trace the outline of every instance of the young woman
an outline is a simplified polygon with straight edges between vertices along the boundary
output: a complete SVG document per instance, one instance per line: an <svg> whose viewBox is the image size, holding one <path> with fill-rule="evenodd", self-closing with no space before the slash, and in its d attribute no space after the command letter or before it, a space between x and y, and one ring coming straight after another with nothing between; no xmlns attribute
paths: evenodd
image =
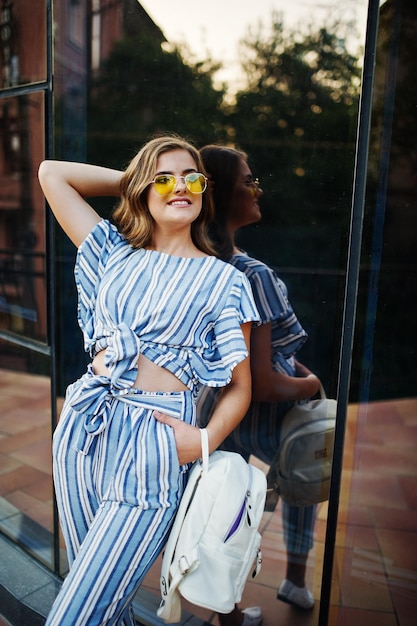
<svg viewBox="0 0 417 626"><path fill-rule="evenodd" d="M295 355L308 337L296 317L288 300L286 287L273 270L263 263L249 256L235 246L235 234L237 230L261 219L261 213L258 201L262 192L249 167L246 154L240 151L221 146L209 145L200 150L212 190L215 205L214 240L221 257L246 274L251 284L253 293L261 319L261 324L254 325L251 336L252 403L244 418L237 427L226 439L222 447L241 453L247 460L251 453L269 465L279 447L280 425L283 417L295 401L315 395L319 388L320 382L316 376L295 359ZM278 589L278 598L303 609L312 609L314 602L312 595L305 584L306 565L309 551L313 544L313 534L315 518L315 507L292 507L282 502L285 541L287 548L287 576ZM207 423L216 393L207 390L202 393L199 403L200 423ZM237 626L250 624L248 617L236 608L235 612L226 616L219 616L222 626Z"/></svg>
<svg viewBox="0 0 417 626"><path fill-rule="evenodd" d="M242 418L249 406L251 385L248 347L251 323L258 318L247 278L232 266L216 258L206 233L213 209L206 191L207 182L198 150L181 138L169 136L152 139L140 150L124 172L80 163L44 161L39 168L39 182L59 224L78 248L75 272L79 300L78 319L92 361L84 375L69 387L53 443L54 479L60 517L71 568L47 620L48 626L66 625L135 624L130 607L134 594L163 547L182 494L190 464L201 455L200 432L196 425L195 399L200 384L223 388L220 401L208 428L210 451L216 449ZM114 214L115 225L101 218L84 198L102 195L121 196Z"/></svg>

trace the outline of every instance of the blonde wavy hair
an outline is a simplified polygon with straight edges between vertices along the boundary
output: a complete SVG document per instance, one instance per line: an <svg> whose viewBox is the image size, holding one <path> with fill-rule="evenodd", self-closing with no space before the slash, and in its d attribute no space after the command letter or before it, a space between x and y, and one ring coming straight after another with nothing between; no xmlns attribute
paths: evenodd
<svg viewBox="0 0 417 626"><path fill-rule="evenodd" d="M152 139L143 146L129 164L122 177L120 185L120 201L113 213L113 217L120 231L131 245L137 248L144 247L151 244L154 226L154 221L148 209L148 188L155 174L159 156L167 152L180 149L188 151L196 164L197 171L205 174L204 166L199 151L190 143L178 135L164 135ZM202 208L198 217L191 225L191 234L193 242L204 254L217 255L208 233L208 229L214 214L214 209L209 187L202 195Z"/></svg>

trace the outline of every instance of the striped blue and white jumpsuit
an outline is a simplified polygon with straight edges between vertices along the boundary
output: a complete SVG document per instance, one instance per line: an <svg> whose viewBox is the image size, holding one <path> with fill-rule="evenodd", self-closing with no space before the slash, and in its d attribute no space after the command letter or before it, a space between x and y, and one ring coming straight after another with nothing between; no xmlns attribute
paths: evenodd
<svg viewBox="0 0 417 626"><path fill-rule="evenodd" d="M271 356L273 369L277 371L291 376L295 376L294 357L307 339L307 335L296 316L289 301L286 286L273 269L261 261L241 252L230 257L229 262L248 277L262 324L271 323ZM252 454L270 466L279 446L282 419L292 406L292 402L269 403L265 402L252 402L248 411L244 418L222 444L223 449L239 452L246 460ZM282 510L284 539L287 551L293 554L305 555L313 548L316 506L300 507L290 506L282 500ZM213 408L217 394L215 390L204 389L198 403L200 425L205 425Z"/></svg>
<svg viewBox="0 0 417 626"><path fill-rule="evenodd" d="M150 250L133 248L108 221L102 220L79 247L75 268L75 275L78 292L78 320L84 335L85 346L92 357L105 348L105 361L110 377L95 375L91 365L80 379L68 387L61 417L53 439L54 477L59 513L70 565L69 573L47 619L47 626L77 626L105 624L134 624L131 601L145 575L163 547L185 485L189 466L179 466L173 429L152 417L156 409L194 425L196 421L195 398L200 384L221 387L230 382L233 368L248 355L239 324L258 319L249 283L241 272L214 257L181 258ZM139 353L181 379L188 389L181 392L147 392L132 386L136 378Z"/></svg>

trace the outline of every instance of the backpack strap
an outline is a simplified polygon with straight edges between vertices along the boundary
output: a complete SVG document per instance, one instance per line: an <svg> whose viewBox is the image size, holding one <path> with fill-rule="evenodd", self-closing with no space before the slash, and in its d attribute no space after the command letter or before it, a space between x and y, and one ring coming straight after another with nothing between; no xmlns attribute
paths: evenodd
<svg viewBox="0 0 417 626"><path fill-rule="evenodd" d="M197 549L192 550L174 561L174 556L183 522L198 485L202 471L208 471L209 455L208 434L206 429L200 429L202 448L202 468L194 465L190 473L194 472L197 476L195 480L190 477L180 503L165 549L162 562L160 581L160 588L162 599L156 614L167 622L179 622L181 618L181 600L178 588L183 577L199 565Z"/></svg>
<svg viewBox="0 0 417 626"><path fill-rule="evenodd" d="M208 434L206 428L200 429L202 452L202 470L207 473L208 469L209 461L209 443Z"/></svg>

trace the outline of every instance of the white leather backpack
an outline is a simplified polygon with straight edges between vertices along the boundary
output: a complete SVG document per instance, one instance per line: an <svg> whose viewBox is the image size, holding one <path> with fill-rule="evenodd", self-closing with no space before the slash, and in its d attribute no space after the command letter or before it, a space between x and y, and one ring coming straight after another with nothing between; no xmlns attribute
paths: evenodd
<svg viewBox="0 0 417 626"><path fill-rule="evenodd" d="M261 566L260 536L258 529L263 514L266 492L266 478L261 470L249 464L237 453L215 451L209 457L207 431L201 428L203 455L202 462L198 461L193 466L163 555L160 585L162 600L157 615L167 622L177 622L181 620L181 595L193 604L222 613L229 613L240 600L250 569L254 578Z"/></svg>

